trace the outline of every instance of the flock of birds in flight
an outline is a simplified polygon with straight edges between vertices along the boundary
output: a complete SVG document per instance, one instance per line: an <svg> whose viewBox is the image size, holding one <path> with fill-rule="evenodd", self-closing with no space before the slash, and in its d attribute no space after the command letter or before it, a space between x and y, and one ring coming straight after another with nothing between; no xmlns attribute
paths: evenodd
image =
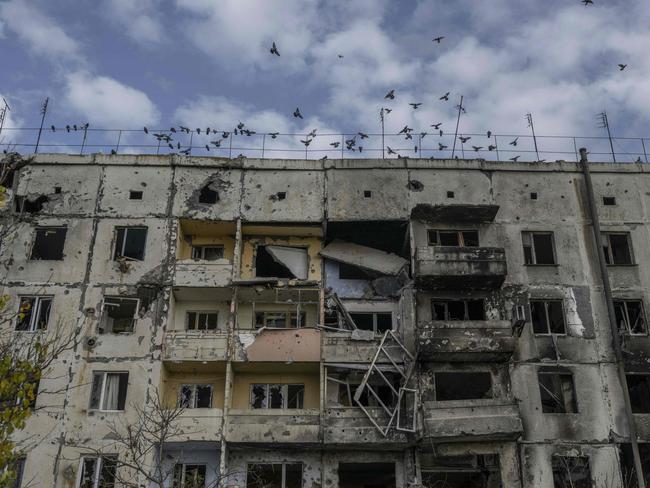
<svg viewBox="0 0 650 488"><path fill-rule="evenodd" d="M147 127L143 128L145 134L151 135L161 144L166 144L170 150L177 150L181 153L187 155L191 154L192 146L185 147L179 142L174 140L174 134L179 133L195 133L201 136L202 128L191 129L185 126L179 126L178 128L172 127L167 132L151 132ZM247 128L244 123L239 122L232 132L228 131L221 131L207 127L202 133L206 135L214 134L219 137L204 146L206 151L210 152L210 145L221 149L223 142L233 135L254 136L257 132ZM351 138L344 141L347 150L362 152L364 147L358 142L357 137L359 137L359 142L370 136L363 132L359 132ZM307 149L316 136L317 129L313 129L300 141ZM407 125L399 131L398 135L403 135L405 140L413 140L413 129ZM89 124L81 125L65 125L66 132L88 129ZM271 44L270 53L278 57L282 56L275 41ZM445 133L441 128L442 122L429 125L442 137ZM395 89L390 89L383 98L386 100L396 100ZM388 155L395 155L399 158L403 157L395 150L389 146L385 146ZM305 119L298 106L292 113L294 118ZM380 111L382 122L384 117L394 109L382 107ZM472 138L461 134L457 136L462 145L466 143ZM439 97L439 101L448 102L451 92L447 92ZM410 102L411 109L416 110L421 106L423 102ZM487 145L487 150L491 152L497 149L496 141ZM440 45L446 36L437 36L431 40ZM267 132L263 134L275 139L279 136L279 132ZM328 144L334 149L341 147L341 141L335 141ZM517 147L519 136L507 143L513 147ZM439 142L438 151L445 151L449 146ZM579 0L586 6L595 4L593 0ZM431 133L425 132L419 132L420 144L422 139ZM485 147L472 145L472 149L477 153ZM627 64L617 64L621 72L626 69ZM464 107L460 104L456 106L459 112L465 112ZM516 162L522 155L518 155L508 159ZM487 139L491 139L492 133L489 129L486 133ZM343 54L337 54L338 59L344 58ZM417 153L419 147L415 145L413 150ZM56 132L56 127L52 125L51 130ZM240 153L239 158L246 157ZM112 154L117 153L113 149ZM328 159L325 155L322 159Z"/></svg>

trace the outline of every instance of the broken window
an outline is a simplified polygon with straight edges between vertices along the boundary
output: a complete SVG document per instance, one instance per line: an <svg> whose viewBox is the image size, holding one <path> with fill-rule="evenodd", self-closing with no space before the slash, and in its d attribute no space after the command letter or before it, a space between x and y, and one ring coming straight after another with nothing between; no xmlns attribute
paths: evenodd
<svg viewBox="0 0 650 488"><path fill-rule="evenodd" d="M186 312L186 330L199 330L204 331L213 330L217 330L218 326L218 312L214 311L198 311L194 312Z"/></svg>
<svg viewBox="0 0 650 488"><path fill-rule="evenodd" d="M204 464L192 464L178 463L174 465L173 482L172 488L206 488L206 478L207 466Z"/></svg>
<svg viewBox="0 0 650 488"><path fill-rule="evenodd" d="M647 331L645 316L641 300L615 300L614 305L616 320L619 331L633 335L645 335Z"/></svg>
<svg viewBox="0 0 650 488"><path fill-rule="evenodd" d="M338 275L339 279L360 280L369 280L372 278L364 270L356 266L344 263L338 263Z"/></svg>
<svg viewBox="0 0 650 488"><path fill-rule="evenodd" d="M374 381L370 386L374 394L368 388L364 388L359 398L359 403L365 407L380 407L380 402L387 406L395 406L397 398L392 388L386 384L378 384ZM354 395L361 383L351 383L348 385L340 385L339 392L339 403L344 406L356 406L359 404L354 401ZM397 384L395 389L400 388Z"/></svg>
<svg viewBox="0 0 650 488"><path fill-rule="evenodd" d="M546 371L538 371L538 379L542 408L542 413L578 413L574 382L572 374L568 372Z"/></svg>
<svg viewBox="0 0 650 488"><path fill-rule="evenodd" d="M626 381L629 393L631 405L633 413L650 413L650 374L626 374Z"/></svg>
<svg viewBox="0 0 650 488"><path fill-rule="evenodd" d="M608 206L612 206L616 205L616 198L612 196L603 196L603 205Z"/></svg>
<svg viewBox="0 0 650 488"><path fill-rule="evenodd" d="M554 488L592 488L592 483L588 457L566 456L554 456L552 458L552 464Z"/></svg>
<svg viewBox="0 0 650 488"><path fill-rule="evenodd" d="M631 244L629 237L629 233L623 233L603 232L601 235L604 254L606 263L610 265L628 265L633 264Z"/></svg>
<svg viewBox="0 0 650 488"><path fill-rule="evenodd" d="M197 260L215 261L224 258L224 246L220 245L209 245L203 246L192 246L192 259Z"/></svg>
<svg viewBox="0 0 650 488"><path fill-rule="evenodd" d="M268 328L297 328L304 327L306 323L306 312L286 311L255 311L255 328L267 327Z"/></svg>
<svg viewBox="0 0 650 488"><path fill-rule="evenodd" d="M479 240L478 231L474 230L442 230L428 229L428 244L431 246L443 246L466 247L479 247Z"/></svg>
<svg viewBox="0 0 650 488"><path fill-rule="evenodd" d="M19 299L19 309L17 313L17 320L15 330L20 331L27 331L31 332L46 329L49 321L53 297L51 296L21 296Z"/></svg>
<svg viewBox="0 0 650 488"><path fill-rule="evenodd" d="M263 246L257 246L255 265L256 277L288 278L307 279L308 273L308 262L309 264L307 249L299 247L277 246L271 245Z"/></svg>
<svg viewBox="0 0 650 488"><path fill-rule="evenodd" d="M100 334L107 333L113 333L113 334L133 332L136 316L138 309L139 300L135 298L109 297L104 297L102 317L98 330Z"/></svg>
<svg viewBox="0 0 650 488"><path fill-rule="evenodd" d="M435 401L469 400L493 398L492 385L492 377L490 373L486 372L434 372L435 390Z"/></svg>
<svg viewBox="0 0 650 488"><path fill-rule="evenodd" d="M90 403L89 407L91 410L110 411L121 411L125 409L129 372L94 372L93 376Z"/></svg>
<svg viewBox="0 0 650 488"><path fill-rule="evenodd" d="M531 320L534 333L539 335L558 334L566 334L563 306L562 300L530 300Z"/></svg>
<svg viewBox="0 0 650 488"><path fill-rule="evenodd" d="M178 408L212 408L212 395L213 389L212 385L206 384L187 384L180 387L178 403Z"/></svg>
<svg viewBox="0 0 650 488"><path fill-rule="evenodd" d="M522 236L525 264L530 265L552 265L556 264L554 244L553 232L522 232Z"/></svg>
<svg viewBox="0 0 650 488"><path fill-rule="evenodd" d="M256 409L302 409L304 402L304 385L300 384L251 384L251 408Z"/></svg>
<svg viewBox="0 0 650 488"><path fill-rule="evenodd" d="M34 200L30 200L25 196L17 196L15 201L16 203L16 212L21 213L25 212L31 214L37 213L41 211L44 204L49 201L48 197L44 195L41 195Z"/></svg>
<svg viewBox="0 0 650 488"><path fill-rule="evenodd" d="M82 457L80 463L80 473L78 479L79 481L78 488L114 488L116 484L117 455L104 455L100 457Z"/></svg>
<svg viewBox="0 0 650 488"><path fill-rule="evenodd" d="M361 487L368 488L393 488L397 487L395 475L395 463L350 463L340 462L338 465L338 477L339 479L338 488L357 488Z"/></svg>
<svg viewBox="0 0 650 488"><path fill-rule="evenodd" d="M246 483L246 488L302 488L302 474L303 468L301 463L265 463L263 464L248 464L247 468Z"/></svg>
<svg viewBox="0 0 650 488"><path fill-rule="evenodd" d="M434 456L433 461L422 467L422 474L423 486L427 488L435 488L498 487L502 486L498 459L498 455L466 455L462 456Z"/></svg>
<svg viewBox="0 0 650 488"><path fill-rule="evenodd" d="M458 320L485 320L485 308L483 299L464 300L447 300L433 299L431 303L432 309L432 320L447 320L451 321Z"/></svg>
<svg viewBox="0 0 650 488"><path fill-rule="evenodd" d="M135 191L131 190L129 193L129 199L134 200L142 200L143 196L143 191Z"/></svg>
<svg viewBox="0 0 650 488"><path fill-rule="evenodd" d="M206 204L215 204L219 199L218 192L210 188L210 183L201 188L199 195L199 203Z"/></svg>
<svg viewBox="0 0 650 488"><path fill-rule="evenodd" d="M392 312L349 312L358 329L374 331L377 334L382 334L387 330L392 330L393 327L392 322Z"/></svg>
<svg viewBox="0 0 650 488"><path fill-rule="evenodd" d="M113 256L113 260L117 260L122 257L134 260L142 261L144 257L147 232L147 227L123 227L119 226L115 228L116 236L116 242Z"/></svg>
<svg viewBox="0 0 650 488"><path fill-rule="evenodd" d="M64 256L63 252L67 230L67 227L36 227L34 241L32 246L30 260L63 260Z"/></svg>

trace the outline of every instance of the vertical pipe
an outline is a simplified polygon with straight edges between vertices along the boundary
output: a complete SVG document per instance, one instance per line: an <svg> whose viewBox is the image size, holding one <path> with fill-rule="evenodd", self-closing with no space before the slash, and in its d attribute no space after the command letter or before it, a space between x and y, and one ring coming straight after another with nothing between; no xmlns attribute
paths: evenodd
<svg viewBox="0 0 650 488"><path fill-rule="evenodd" d="M194 131L191 131L190 134L189 150L189 154L191 157L192 151L193 135Z"/></svg>
<svg viewBox="0 0 650 488"><path fill-rule="evenodd" d="M576 143L576 141L575 137L571 138L573 139L574 150L576 158L576 162L580 162L580 159Z"/></svg>
<svg viewBox="0 0 650 488"><path fill-rule="evenodd" d="M119 150L121 139L122 130L119 130L118 134L118 138L116 147L115 152L117 153Z"/></svg>
<svg viewBox="0 0 650 488"><path fill-rule="evenodd" d="M341 158L343 161L344 157L344 153L345 139L345 134L341 134Z"/></svg>
<svg viewBox="0 0 650 488"><path fill-rule="evenodd" d="M641 140L645 160L646 163L648 163L648 157L646 151L644 140L642 137Z"/></svg>
<svg viewBox="0 0 650 488"><path fill-rule="evenodd" d="M234 138L232 131L229 135L229 158L232 158L232 146L233 136Z"/></svg>
<svg viewBox="0 0 650 488"><path fill-rule="evenodd" d="M497 135L495 133L494 136L496 149L497 161L501 160L500 159L498 145Z"/></svg>
<svg viewBox="0 0 650 488"><path fill-rule="evenodd" d="M381 133L382 153L382 159L385 159L385 135L384 114L384 110L382 106L380 117L381 119Z"/></svg>
<svg viewBox="0 0 650 488"><path fill-rule="evenodd" d="M589 212L592 222L592 227L598 258L601 278L607 307L610 330L612 337L612 342L615 355L618 375L623 392L623 397L626 417L629 425L629 430L638 484L638 488L646 488L637 439L636 427L626 380L622 351L616 320L614 305L605 257L603 248L599 218L595 201L589 166L587 158L587 152L585 148L580 148L580 161L584 175Z"/></svg>
<svg viewBox="0 0 650 488"><path fill-rule="evenodd" d="M83 151L84 149L87 136L87 134L88 124L84 125L84 134L81 147L80 154L81 155L83 155Z"/></svg>
<svg viewBox="0 0 650 488"><path fill-rule="evenodd" d="M454 139L451 158L453 159L454 157L456 144L456 140L458 135L459 124L462 108L463 99L463 95L461 95L460 100L458 111L456 129L455 127ZM464 155L463 153L463 157L464 159Z"/></svg>
<svg viewBox="0 0 650 488"><path fill-rule="evenodd" d="M261 157L263 160L265 153L265 142L266 134L263 134L262 149Z"/></svg>

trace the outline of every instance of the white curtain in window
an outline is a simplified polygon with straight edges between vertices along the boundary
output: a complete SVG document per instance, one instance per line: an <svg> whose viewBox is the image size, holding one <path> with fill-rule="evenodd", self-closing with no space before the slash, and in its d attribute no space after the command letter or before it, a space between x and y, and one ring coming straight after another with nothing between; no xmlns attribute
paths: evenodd
<svg viewBox="0 0 650 488"><path fill-rule="evenodd" d="M118 410L119 392L120 375L116 374L107 374L105 390L104 405L104 410Z"/></svg>

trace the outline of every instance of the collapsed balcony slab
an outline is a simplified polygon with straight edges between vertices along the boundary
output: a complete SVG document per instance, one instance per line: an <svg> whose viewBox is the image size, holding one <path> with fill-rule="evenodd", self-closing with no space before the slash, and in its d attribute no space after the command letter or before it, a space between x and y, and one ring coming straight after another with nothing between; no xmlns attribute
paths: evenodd
<svg viewBox="0 0 650 488"><path fill-rule="evenodd" d="M385 275L397 275L409 263L405 259L399 256L369 247L342 241L334 241L326 246L320 251L320 255L331 260L351 265L369 271Z"/></svg>

